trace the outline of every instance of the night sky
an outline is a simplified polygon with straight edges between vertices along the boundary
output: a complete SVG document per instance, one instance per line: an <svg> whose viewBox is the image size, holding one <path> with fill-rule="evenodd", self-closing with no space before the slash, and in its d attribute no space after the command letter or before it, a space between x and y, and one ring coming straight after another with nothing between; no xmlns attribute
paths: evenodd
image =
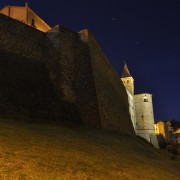
<svg viewBox="0 0 180 180"><path fill-rule="evenodd" d="M118 74L121 76L123 69L123 61L125 60L129 68L131 74L135 80L135 93L152 93L153 95L154 110L155 120L169 120L173 118L180 121L180 110L179 106L180 98L180 23L180 0L105 0L93 0L89 1L81 0L29 0L29 6L52 27L59 24L68 28L76 32L86 28L91 31L104 51L110 62ZM24 0L2 0L0 3L0 8L3 8L7 4L23 6L26 1Z"/></svg>

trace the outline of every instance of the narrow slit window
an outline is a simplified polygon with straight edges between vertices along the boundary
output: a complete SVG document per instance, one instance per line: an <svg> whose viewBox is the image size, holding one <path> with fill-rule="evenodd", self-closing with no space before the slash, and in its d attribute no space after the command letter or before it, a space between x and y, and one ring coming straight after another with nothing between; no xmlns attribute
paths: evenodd
<svg viewBox="0 0 180 180"><path fill-rule="evenodd" d="M32 27L35 27L35 21L36 20L32 19L31 24Z"/></svg>

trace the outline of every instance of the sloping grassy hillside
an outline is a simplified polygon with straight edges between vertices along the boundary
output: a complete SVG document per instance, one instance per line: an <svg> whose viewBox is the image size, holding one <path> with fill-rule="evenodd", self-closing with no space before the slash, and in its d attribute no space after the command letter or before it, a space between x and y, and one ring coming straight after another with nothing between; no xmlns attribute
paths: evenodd
<svg viewBox="0 0 180 180"><path fill-rule="evenodd" d="M101 179L105 180L122 179L146 179L150 180L157 179L163 180L164 179L179 179L180 175L180 161L177 159L172 161L170 155L155 149L149 144L136 137L111 132L103 130L93 129L89 129L81 127L76 127L70 128L44 124L44 125L29 123L22 121L0 119L0 179L11 179L9 180L22 179L54 180L63 179Z"/></svg>

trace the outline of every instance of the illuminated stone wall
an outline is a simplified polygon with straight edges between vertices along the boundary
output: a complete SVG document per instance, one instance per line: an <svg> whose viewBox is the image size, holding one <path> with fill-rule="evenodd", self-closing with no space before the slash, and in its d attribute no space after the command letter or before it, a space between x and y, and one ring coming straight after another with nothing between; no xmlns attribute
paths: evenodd
<svg viewBox="0 0 180 180"><path fill-rule="evenodd" d="M137 130L145 129L146 130L154 130L154 117L153 112L152 99L152 95L150 94L138 94L134 96L135 105L136 109L137 126Z"/></svg>
<svg viewBox="0 0 180 180"><path fill-rule="evenodd" d="M136 134L144 138L148 141L152 143L155 147L158 147L158 143L157 139L155 135L154 122L154 118L152 100L152 95L147 93L143 93L145 94L140 94L134 95L135 108L136 112Z"/></svg>
<svg viewBox="0 0 180 180"><path fill-rule="evenodd" d="M136 130L136 114L134 100L134 96L130 95L132 94L128 92L130 91L127 91L129 106L129 111L130 115L133 125L135 132Z"/></svg>

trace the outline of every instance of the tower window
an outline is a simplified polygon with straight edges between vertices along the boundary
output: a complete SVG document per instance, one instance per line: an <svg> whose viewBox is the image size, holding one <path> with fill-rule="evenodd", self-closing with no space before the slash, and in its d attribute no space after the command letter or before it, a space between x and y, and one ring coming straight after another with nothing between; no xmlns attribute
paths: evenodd
<svg viewBox="0 0 180 180"><path fill-rule="evenodd" d="M144 102L148 102L148 98L144 98Z"/></svg>
<svg viewBox="0 0 180 180"><path fill-rule="evenodd" d="M127 80L127 83L129 83L129 80Z"/></svg>

